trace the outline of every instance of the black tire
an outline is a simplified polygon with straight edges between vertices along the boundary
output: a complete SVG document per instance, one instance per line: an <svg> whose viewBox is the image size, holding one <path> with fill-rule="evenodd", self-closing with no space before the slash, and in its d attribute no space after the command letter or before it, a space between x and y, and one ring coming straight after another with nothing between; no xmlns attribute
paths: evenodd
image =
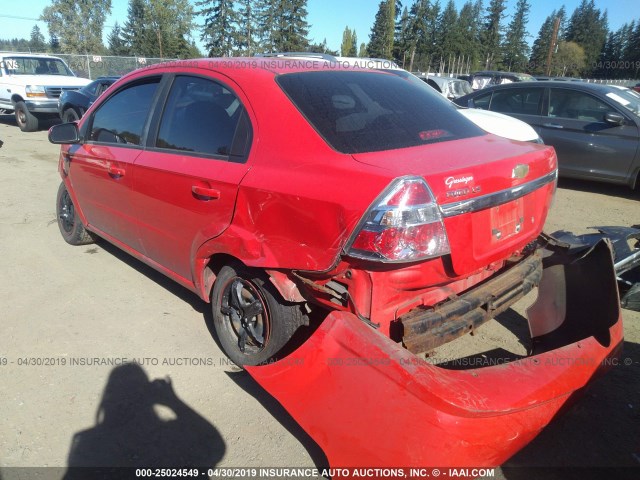
<svg viewBox="0 0 640 480"><path fill-rule="evenodd" d="M66 242L72 245L82 245L94 243L95 239L94 235L86 230L80 219L76 214L76 210L65 184L61 183L57 193L56 208L57 222L62 236Z"/></svg>
<svg viewBox="0 0 640 480"><path fill-rule="evenodd" d="M16 122L20 129L24 132L32 132L38 130L39 123L39 119L28 110L25 103L22 101L18 101L15 106L15 114Z"/></svg>
<svg viewBox="0 0 640 480"><path fill-rule="evenodd" d="M71 108L67 108L63 113L62 121L65 123L75 122L79 120L80 118L79 114L77 113L75 109Z"/></svg>
<svg viewBox="0 0 640 480"><path fill-rule="evenodd" d="M289 303L282 299L277 291L263 273L240 265L225 266L220 270L213 287L211 300L214 326L220 344L227 356L239 366L260 364L274 358L291 338L299 326L306 322L300 304Z"/></svg>

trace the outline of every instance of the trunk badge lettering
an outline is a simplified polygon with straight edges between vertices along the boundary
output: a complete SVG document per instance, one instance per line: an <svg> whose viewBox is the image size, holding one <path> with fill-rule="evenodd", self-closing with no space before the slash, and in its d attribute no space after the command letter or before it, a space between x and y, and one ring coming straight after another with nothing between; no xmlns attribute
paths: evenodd
<svg viewBox="0 0 640 480"><path fill-rule="evenodd" d="M464 185L466 186L469 182L473 182L474 178L473 175L466 175L458 177L451 176L446 178L444 182L447 188L451 188L455 186Z"/></svg>

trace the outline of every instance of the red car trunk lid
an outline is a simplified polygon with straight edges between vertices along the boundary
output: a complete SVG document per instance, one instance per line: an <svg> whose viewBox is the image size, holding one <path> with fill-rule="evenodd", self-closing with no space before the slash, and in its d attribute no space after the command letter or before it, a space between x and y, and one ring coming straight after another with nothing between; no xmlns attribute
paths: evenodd
<svg viewBox="0 0 640 480"><path fill-rule="evenodd" d="M394 176L419 175L426 179L442 211L451 249L453 266L457 274L463 275L510 256L535 239L542 229L554 194L557 162L553 148L535 144L512 141L491 135L398 150L352 155L357 161L390 170Z"/></svg>

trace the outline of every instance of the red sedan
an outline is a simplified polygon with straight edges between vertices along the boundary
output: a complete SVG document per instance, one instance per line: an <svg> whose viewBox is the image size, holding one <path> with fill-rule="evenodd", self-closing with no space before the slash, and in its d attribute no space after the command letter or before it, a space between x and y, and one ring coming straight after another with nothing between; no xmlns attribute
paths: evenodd
<svg viewBox="0 0 640 480"><path fill-rule="evenodd" d="M511 141L485 133L457 112L444 97L387 72L352 69L322 62L267 58L195 60L156 65L132 73L116 82L86 113L80 122L52 127L49 140L62 144L59 166L62 180L56 202L60 231L68 244L84 244L100 236L180 283L211 304L216 332L226 354L272 392L327 451L334 465L497 465L528 442L618 349L623 336L610 251L604 242L589 250L573 249L540 235L556 189L557 163L553 148L539 144ZM424 354L479 327L537 287L539 296L528 317L532 349L522 363L453 371L423 362ZM283 349L300 328L309 338L292 356L281 359ZM363 369L347 369L329 358L367 358ZM544 366L544 361L558 357L589 358L593 363L569 362L558 367ZM373 409L388 413L372 421ZM319 326L309 319L326 316Z"/></svg>

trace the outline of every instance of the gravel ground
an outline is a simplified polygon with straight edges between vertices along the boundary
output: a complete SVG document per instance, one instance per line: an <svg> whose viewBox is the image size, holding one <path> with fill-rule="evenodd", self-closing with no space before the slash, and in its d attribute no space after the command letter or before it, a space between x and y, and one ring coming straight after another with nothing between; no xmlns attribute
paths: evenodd
<svg viewBox="0 0 640 480"><path fill-rule="evenodd" d="M55 220L55 196L60 181L57 169L58 148L47 141L46 132L20 133L10 116L0 116L0 137L5 143L0 152L2 191L0 198L0 256L2 312L0 323L0 479L25 478L25 472L12 467L61 467L47 472L53 479L62 477L65 467L79 458L90 458L94 464L121 464L139 459L122 457L127 445L152 445L159 458L205 459L219 467L326 467L323 452L278 404L245 373L228 363L213 339L208 306L186 290L105 242L74 248L63 242ZM547 470L543 467L574 466L626 466L628 474L640 466L640 314L624 310L625 342L624 358L631 358L631 365L617 367L588 390L583 400L550 425L538 438L495 473L497 478L569 478L576 470ZM581 234L591 225L640 225L640 194L627 189L573 181L562 181L545 230L567 229ZM119 368L103 364L105 358L116 364L124 359L137 359L140 366ZM133 398L139 411L131 415ZM155 463L156 456L144 460Z"/></svg>

